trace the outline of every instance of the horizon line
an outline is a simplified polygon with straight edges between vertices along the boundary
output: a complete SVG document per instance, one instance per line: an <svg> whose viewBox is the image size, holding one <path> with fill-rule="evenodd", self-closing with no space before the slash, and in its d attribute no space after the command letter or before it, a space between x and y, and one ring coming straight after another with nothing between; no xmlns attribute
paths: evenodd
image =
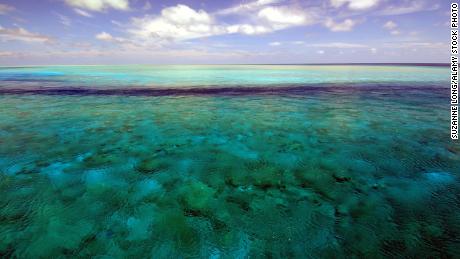
<svg viewBox="0 0 460 259"><path fill-rule="evenodd" d="M53 64L31 65L0 65L0 68L11 68L32 67L55 66L242 66L246 65L248 66L252 65L263 66L329 66L371 66L423 66L442 67L446 67L450 66L450 63L423 62L419 63L415 62L400 62L402 63L394 62L350 62L352 63L340 62L337 63L333 62L328 63L232 63L224 64L226 63L206 64L133 64L68 64Z"/></svg>

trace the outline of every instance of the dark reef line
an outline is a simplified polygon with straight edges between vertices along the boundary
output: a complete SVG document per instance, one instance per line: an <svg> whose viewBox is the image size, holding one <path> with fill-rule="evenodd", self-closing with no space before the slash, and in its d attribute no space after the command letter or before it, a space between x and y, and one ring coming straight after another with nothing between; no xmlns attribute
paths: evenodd
<svg viewBox="0 0 460 259"><path fill-rule="evenodd" d="M403 93L420 92L443 93L449 90L443 86L428 86L388 85L323 85L321 86L285 86L279 87L265 86L251 87L243 86L221 87L167 88L99 88L101 89L82 87L49 87L27 88L0 88L0 95L15 95L20 94L43 95L75 95L88 96L92 95L127 96L188 96L211 95L226 95L230 96L251 95L305 95L311 93L321 92L338 93L366 92L387 93L395 93L399 94Z"/></svg>

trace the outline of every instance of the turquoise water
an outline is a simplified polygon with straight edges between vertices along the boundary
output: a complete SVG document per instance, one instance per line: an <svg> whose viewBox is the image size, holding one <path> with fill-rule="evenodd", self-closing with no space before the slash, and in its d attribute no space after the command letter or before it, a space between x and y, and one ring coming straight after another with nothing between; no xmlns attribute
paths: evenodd
<svg viewBox="0 0 460 259"><path fill-rule="evenodd" d="M456 257L460 248L460 145L449 138L449 69L444 67L396 66L119 66L56 67L0 68L0 254L4 257L35 258L63 257L140 258L320 258Z"/></svg>
<svg viewBox="0 0 460 259"><path fill-rule="evenodd" d="M281 66L271 65L262 66L252 65L220 65L208 66L204 65L184 66L144 66L56 66L44 67L4 68L0 69L0 78L3 82L3 86L17 86L16 82L20 80L22 84L46 86L62 86L63 82L67 86L81 86L105 88L124 87L192 87L240 85L250 86L300 84L341 83L435 83L450 79L443 68L438 68L419 66L296 66L285 65Z"/></svg>

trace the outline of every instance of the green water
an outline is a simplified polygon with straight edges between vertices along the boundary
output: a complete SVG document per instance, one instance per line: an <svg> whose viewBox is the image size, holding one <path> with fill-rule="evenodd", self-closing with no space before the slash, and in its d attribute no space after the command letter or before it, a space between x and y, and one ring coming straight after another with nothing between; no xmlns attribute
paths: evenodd
<svg viewBox="0 0 460 259"><path fill-rule="evenodd" d="M460 248L460 145L449 138L449 69L441 67L307 66L207 66L167 67L142 66L138 67L45 67L0 69L0 253L2 257L37 258L81 257L118 258L381 258L396 257L425 258L456 257ZM240 86L263 87L269 85L275 89L288 85L304 86L309 91L232 94L206 93L197 95L178 92L161 96L123 94L107 95L52 93L10 92L5 89L39 89L44 87L127 88L171 88L232 86L237 93Z"/></svg>

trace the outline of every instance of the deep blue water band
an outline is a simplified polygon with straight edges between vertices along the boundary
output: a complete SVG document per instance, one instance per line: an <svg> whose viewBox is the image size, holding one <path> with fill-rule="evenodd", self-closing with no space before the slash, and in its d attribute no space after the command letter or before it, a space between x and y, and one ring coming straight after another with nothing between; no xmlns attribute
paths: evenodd
<svg viewBox="0 0 460 259"><path fill-rule="evenodd" d="M25 88L0 88L0 95L23 94L46 95L80 95L85 96L96 95L131 96L183 96L206 95L280 95L288 94L289 95L303 95L316 92L335 92L339 93L362 92L408 93L413 92L425 92L447 94L448 88L441 86L418 86L396 85L330 85L328 86L322 85L320 86L284 86L280 87L272 86L260 86L254 87L243 86L221 87L205 87L183 88L102 88L101 89L82 87L53 87Z"/></svg>

